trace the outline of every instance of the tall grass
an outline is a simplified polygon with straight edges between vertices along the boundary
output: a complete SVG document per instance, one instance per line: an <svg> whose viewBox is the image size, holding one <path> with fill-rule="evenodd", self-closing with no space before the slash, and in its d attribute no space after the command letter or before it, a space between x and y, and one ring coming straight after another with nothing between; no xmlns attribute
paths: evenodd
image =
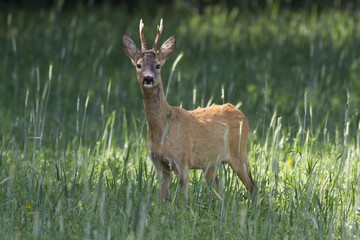
<svg viewBox="0 0 360 240"><path fill-rule="evenodd" d="M130 16L120 10L106 8L95 10L79 9L72 12L1 10L0 27L0 74L0 233L3 239L30 238L151 239L344 239L360 239L360 195L359 188L360 128L359 103L360 81L359 12L328 11L318 15L315 9L312 13L279 11L274 8L255 15L235 9L229 10L215 7L207 9L204 15L195 14L185 9L180 9L186 17L161 9L154 15ZM248 152L251 171L260 191L250 197L241 182L226 165L219 167L219 194L206 184L200 171L190 172L189 200L184 199L184 192L179 187L177 178L173 176L167 203L159 203L158 181L146 153L146 124L142 108L141 94L131 64L122 51L120 40L124 32L137 39L137 25L140 18L144 19L147 39L152 39L160 15L164 15L164 37L176 33L178 62L171 67L177 57L170 58L162 73L170 104L183 106L188 109L215 103L230 102L241 107L249 119L251 130Z"/></svg>

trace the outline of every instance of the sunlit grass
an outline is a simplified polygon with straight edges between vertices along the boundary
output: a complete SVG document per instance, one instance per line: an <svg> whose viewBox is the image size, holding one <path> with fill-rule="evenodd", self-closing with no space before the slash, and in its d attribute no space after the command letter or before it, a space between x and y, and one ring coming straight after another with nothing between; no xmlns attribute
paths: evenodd
<svg viewBox="0 0 360 240"><path fill-rule="evenodd" d="M201 171L190 171L189 199L184 198L184 193L173 175L167 203L159 203L158 181L146 152L146 124L142 108L142 97L130 62L122 52L120 38L124 32L137 39L137 21L142 17L146 25L145 33L150 40L158 20L151 16L130 16L121 11L106 9L57 13L50 10L37 13L18 11L1 11L0 32L0 181L0 234L3 239L29 238L148 239L354 239L360 238L360 184L360 122L359 109L360 75L359 14L337 11L318 13L264 11L263 15L244 13L237 9L227 11L221 8L209 8L204 15L186 13L187 18L169 14L164 16L164 35L176 34L178 44L176 53L166 64L162 73L169 103L190 109L215 103L231 102L241 108L249 119L251 130L248 152L250 169L260 191L250 197L241 182L226 165L219 168L220 185L218 194L205 182Z"/></svg>

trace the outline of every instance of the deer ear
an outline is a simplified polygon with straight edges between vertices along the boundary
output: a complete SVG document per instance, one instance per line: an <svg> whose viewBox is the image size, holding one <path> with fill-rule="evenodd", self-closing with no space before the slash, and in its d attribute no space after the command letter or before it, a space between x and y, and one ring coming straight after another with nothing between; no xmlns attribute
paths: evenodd
<svg viewBox="0 0 360 240"><path fill-rule="evenodd" d="M135 59L139 52L140 52L137 48L135 44L131 38L126 35L123 35L123 39L122 37L123 43L123 47L124 51L126 54L131 60L134 65L136 65Z"/></svg>
<svg viewBox="0 0 360 240"><path fill-rule="evenodd" d="M159 56L162 62L166 62L164 61L172 54L175 49L176 41L175 36L171 36L169 39L164 42L159 50Z"/></svg>

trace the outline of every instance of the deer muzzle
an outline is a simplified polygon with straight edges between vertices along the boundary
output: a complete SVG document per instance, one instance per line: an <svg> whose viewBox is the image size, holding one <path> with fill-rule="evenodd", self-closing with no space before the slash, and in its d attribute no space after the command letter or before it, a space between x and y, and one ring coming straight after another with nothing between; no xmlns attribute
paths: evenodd
<svg viewBox="0 0 360 240"><path fill-rule="evenodd" d="M151 76L144 76L143 81L143 83L144 87L149 88L153 86L154 82L154 78Z"/></svg>

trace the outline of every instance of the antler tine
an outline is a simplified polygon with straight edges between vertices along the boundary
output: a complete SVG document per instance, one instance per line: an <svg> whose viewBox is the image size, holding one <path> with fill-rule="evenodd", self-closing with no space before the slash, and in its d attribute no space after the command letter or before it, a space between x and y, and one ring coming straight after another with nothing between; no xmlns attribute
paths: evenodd
<svg viewBox="0 0 360 240"><path fill-rule="evenodd" d="M139 30L140 34L141 46L141 50L142 52L146 51L146 43L143 30L144 26L142 19L140 21Z"/></svg>
<svg viewBox="0 0 360 240"><path fill-rule="evenodd" d="M153 50L156 51L157 46L161 37L163 30L163 20L161 17L160 23L160 27L158 24L157 29L157 35L155 39L154 45L153 46Z"/></svg>

